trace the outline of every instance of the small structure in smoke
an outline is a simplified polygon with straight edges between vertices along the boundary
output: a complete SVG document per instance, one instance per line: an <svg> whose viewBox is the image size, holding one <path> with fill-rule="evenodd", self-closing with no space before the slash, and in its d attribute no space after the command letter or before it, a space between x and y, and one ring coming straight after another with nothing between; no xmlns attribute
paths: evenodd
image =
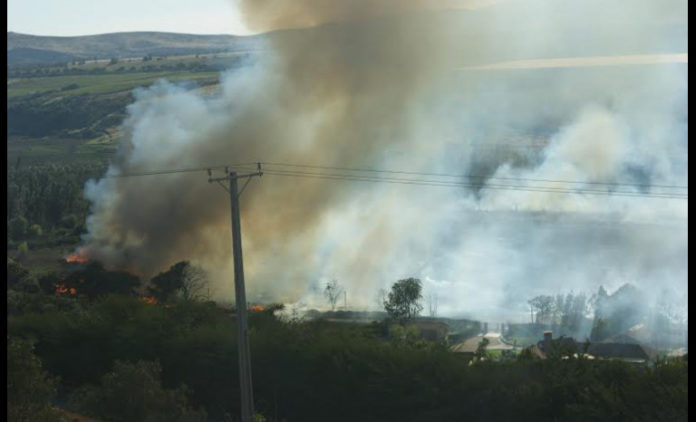
<svg viewBox="0 0 696 422"><path fill-rule="evenodd" d="M420 338L428 341L439 342L445 342L449 328L447 324L439 321L414 321L407 325L416 327L418 329Z"/></svg>
<svg viewBox="0 0 696 422"><path fill-rule="evenodd" d="M603 342L599 343L579 342L570 337L561 337L554 340L551 331L545 331L543 340L541 340L535 345L531 346L527 349L532 355L542 359L546 359L556 355L565 358L572 356L576 357L582 354L589 359L605 359L620 360L629 363L639 365L648 365L654 362L657 358L657 352L649 347L635 343L625 343Z"/></svg>

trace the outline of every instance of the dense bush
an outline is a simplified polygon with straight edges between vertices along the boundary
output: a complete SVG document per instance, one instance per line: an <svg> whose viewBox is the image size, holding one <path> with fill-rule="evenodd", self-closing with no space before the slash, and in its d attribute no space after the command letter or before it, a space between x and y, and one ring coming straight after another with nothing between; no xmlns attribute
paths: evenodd
<svg viewBox="0 0 696 422"><path fill-rule="evenodd" d="M140 279L136 276L124 271L107 271L99 261L90 261L85 267L71 272L61 279L60 283L68 290L73 289L76 295L85 295L90 299L94 299L111 294L118 294L126 296L135 296L140 286Z"/></svg>
<svg viewBox="0 0 696 422"><path fill-rule="evenodd" d="M46 98L34 98L30 96L15 98L7 101L7 135L15 135L35 137L66 134L69 130L76 130L95 126L99 129L107 129L99 123L106 115L117 114L125 118L125 108L133 100L129 94L125 95L97 96L91 95L78 95L58 97L53 101L46 101ZM95 68L89 73L97 73L104 72L103 68Z"/></svg>
<svg viewBox="0 0 696 422"><path fill-rule="evenodd" d="M139 361L135 363L116 361L113 370L102 377L100 386L84 386L74 391L70 399L70 407L83 414L100 418L105 421L124 422L193 422L206 420L206 412L192 409L188 404L187 390L184 386L171 390L163 389L161 382L161 368L158 362Z"/></svg>
<svg viewBox="0 0 696 422"><path fill-rule="evenodd" d="M16 338L7 337L7 421L25 422L56 421L58 417L50 406L52 401L55 396L58 380L50 376L42 370L41 362L34 354L31 344Z"/></svg>
<svg viewBox="0 0 696 422"><path fill-rule="evenodd" d="M384 337L382 324L355 324L324 321L280 320L270 311L250 313L250 346L256 408L270 420L344 421L517 420L685 420L687 411L687 363L680 361L668 362L653 368L636 368L620 362L577 360L527 360L470 364L468 359L439 344ZM58 311L9 317L7 327L11 334L31 335L39 340L35 349L50 371L62 377L68 389L96 382L113 367L115 361L160 360L164 388L175 389L183 383L190 388L193 407L203 406L212 418L239 414L239 395L235 321L227 312L211 303L175 301L167 305L149 305L135 298L111 296L72 312Z"/></svg>
<svg viewBox="0 0 696 422"><path fill-rule="evenodd" d="M74 235L79 241L79 233L84 232L84 222L89 210L89 202L83 197L84 184L88 179L101 177L106 169L106 164L99 161L88 163L61 165L49 165L20 167L14 166L7 170L7 216L8 238L18 242L28 239L30 224L33 228L34 238L28 241L37 244L48 240L45 235L47 231L57 232L62 229L68 230L61 234L62 239Z"/></svg>

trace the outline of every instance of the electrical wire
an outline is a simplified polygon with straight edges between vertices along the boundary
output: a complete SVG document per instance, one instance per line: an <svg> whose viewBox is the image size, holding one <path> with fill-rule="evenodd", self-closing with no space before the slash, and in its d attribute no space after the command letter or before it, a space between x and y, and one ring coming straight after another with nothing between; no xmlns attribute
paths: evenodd
<svg viewBox="0 0 696 422"><path fill-rule="evenodd" d="M567 188L536 186L493 184L485 184L477 185L463 182L430 180L426 179L411 179L376 177L371 176L349 175L322 173L316 173L292 171L281 171L264 169L263 173L269 175L323 179L353 181L431 186L468 188L525 191L553 193L580 194L636 197L640 197L682 199L688 199L687 194L662 193L658 192L654 193L645 193L625 191L597 190L582 188Z"/></svg>
<svg viewBox="0 0 696 422"><path fill-rule="evenodd" d="M216 166L182 169L177 169L118 174L104 177L115 178L134 177L208 171L217 169L246 170L256 169L260 163L264 175L350 181L443 187L524 191L567 194L579 194L636 197L676 199L688 199L688 187L673 185L651 185L650 188L677 189L682 191L670 192L639 192L616 189L623 187L634 187L635 185L627 183L577 181L565 180L499 177L486 177L478 175L468 175L444 173L406 171L328 166L274 162L253 162L248 163L239 163L226 166ZM567 187L538 185L540 183L560 183L580 186ZM420 177L392 177L387 175L422 176ZM310 169L315 171L284 169L289 168ZM533 182L537 185L523 184L524 182ZM444 181L432 178L446 178ZM517 184L505 183L506 182L518 182ZM454 178L460 180L446 180ZM599 189L606 186L606 190Z"/></svg>
<svg viewBox="0 0 696 422"><path fill-rule="evenodd" d="M243 163L239 164L227 165L222 165L203 167L197 168L179 169L163 170L142 172L128 173L124 173L112 175L107 175L103 178L114 178L137 177L141 176L162 175L179 173L198 172L220 169L237 167L251 165L251 164L256 165L257 163Z"/></svg>
<svg viewBox="0 0 696 422"><path fill-rule="evenodd" d="M317 169L328 170L336 170L358 172L383 173L412 175L440 177L477 179L522 181L556 183L573 184L584 184L614 186L635 186L634 184L613 182L572 181L568 180L525 178L499 177L492 177L481 175L472 175L445 173L419 172L407 171L383 170L364 168L354 168L325 166L301 164L295 164L272 162L261 162L262 165L272 165L284 167L293 167ZM688 186L668 185L651 185L651 187L656 187L672 189L688 189Z"/></svg>

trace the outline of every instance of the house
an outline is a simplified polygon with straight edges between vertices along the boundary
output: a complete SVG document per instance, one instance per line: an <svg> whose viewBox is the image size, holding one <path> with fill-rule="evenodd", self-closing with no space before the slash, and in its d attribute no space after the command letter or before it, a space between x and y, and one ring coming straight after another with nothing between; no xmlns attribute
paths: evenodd
<svg viewBox="0 0 696 422"><path fill-rule="evenodd" d="M490 351L497 350L514 350L515 346L503 342L500 333L491 332L484 335L480 334L454 344L451 349L456 352L467 353L473 353L477 350L480 343L481 343L485 337L488 341L486 349Z"/></svg>
<svg viewBox="0 0 696 422"><path fill-rule="evenodd" d="M417 320L408 324L408 326L414 326L418 329L420 337L425 340L437 342L445 342L448 331L448 325L442 322L438 321Z"/></svg>
<svg viewBox="0 0 696 422"><path fill-rule="evenodd" d="M608 359L625 361L632 364L643 365L649 364L657 359L657 352L650 348L640 344L635 343L603 342L598 343L578 342L571 338L563 337L553 340L551 331L546 331L542 340L528 349L532 355L542 359L548 358L548 355L554 351L561 351L575 355L583 353L588 359Z"/></svg>

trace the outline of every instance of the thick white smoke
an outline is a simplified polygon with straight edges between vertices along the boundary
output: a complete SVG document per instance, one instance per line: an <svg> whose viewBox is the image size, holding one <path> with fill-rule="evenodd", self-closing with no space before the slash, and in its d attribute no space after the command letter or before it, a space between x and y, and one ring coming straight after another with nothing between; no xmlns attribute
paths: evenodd
<svg viewBox="0 0 696 422"><path fill-rule="evenodd" d="M425 281L425 295L436 295L442 315L472 315L502 319L526 315L526 300L536 295L617 287L626 281L647 289L667 287L686 293L686 200L645 196L686 192L674 187L687 185L686 63L588 67L481 70L483 65L514 60L568 57L685 54L686 1L604 2L568 1L498 2L476 10L437 10L420 2L381 2L373 11L366 1L338 9L312 7L313 1L238 2L255 30L316 25L311 28L271 34L264 55L253 65L223 74L219 94L209 97L163 82L137 92L125 123L122 149L106 175L262 161L467 175L456 180L472 187L444 187L326 180L270 175L252 181L242 197L244 258L250 300L321 303L321 284L334 277L346 288L349 307L376 307L375 294L400 278L415 276ZM94 203L84 247L90 257L149 276L182 259L197 260L212 273L217 300L233 298L228 200L222 188L208 184L206 174L185 174L105 179L87 184L86 195ZM542 192L539 186L575 190L578 186L607 194ZM439 6L457 7L454 1Z"/></svg>

